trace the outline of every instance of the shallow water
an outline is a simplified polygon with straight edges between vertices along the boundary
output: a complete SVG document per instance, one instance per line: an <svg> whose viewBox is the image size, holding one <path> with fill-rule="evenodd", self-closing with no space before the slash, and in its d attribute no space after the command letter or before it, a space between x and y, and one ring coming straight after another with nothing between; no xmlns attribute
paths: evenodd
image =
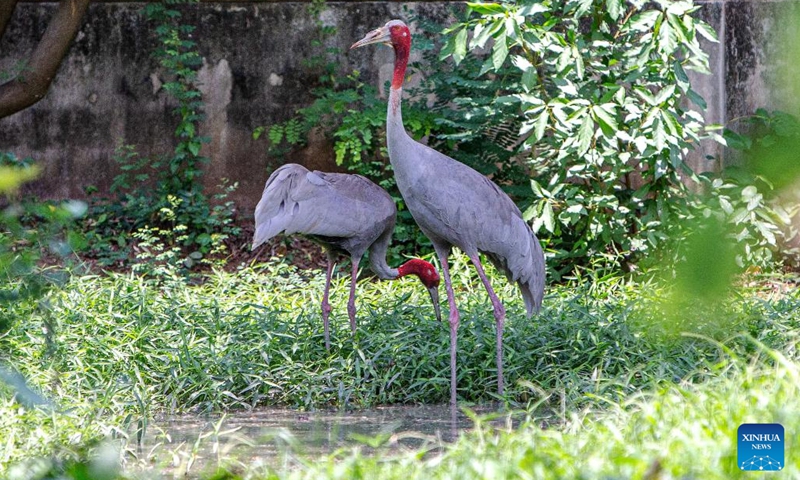
<svg viewBox="0 0 800 480"><path fill-rule="evenodd" d="M223 417L188 415L157 419L148 425L146 434L136 456L150 464L162 465L177 475L199 471L206 467L234 458L247 464L258 463L275 468L290 468L310 459L333 453L339 448L359 446L365 455L377 448L389 448L395 451L425 447L435 449L458 438L461 433L474 427L473 421L461 411L453 412L448 405L424 405L420 406L393 406L350 412L328 411L303 412L287 409L262 409L229 413ZM506 413L491 421L498 429L512 425L510 417ZM487 407L473 408L478 415L489 415L493 411Z"/></svg>

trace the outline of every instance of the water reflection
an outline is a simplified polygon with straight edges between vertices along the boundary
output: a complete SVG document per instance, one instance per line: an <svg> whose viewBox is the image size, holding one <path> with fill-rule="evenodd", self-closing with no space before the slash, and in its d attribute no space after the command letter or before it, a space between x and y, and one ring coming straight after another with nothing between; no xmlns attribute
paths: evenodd
<svg viewBox="0 0 800 480"><path fill-rule="evenodd" d="M329 411L303 412L286 409L263 409L230 413L222 417L187 415L153 420L136 456L150 463L168 463L184 473L234 457L248 463L257 462L277 468L290 468L302 460L330 454L341 448L359 446L365 455L377 448L406 449L437 448L456 439L461 432L473 428L474 423L467 415L446 405L426 405L422 406L393 406L350 412ZM497 416L492 422L498 429L511 425L509 414ZM489 407L477 407L472 410L481 415L492 414Z"/></svg>

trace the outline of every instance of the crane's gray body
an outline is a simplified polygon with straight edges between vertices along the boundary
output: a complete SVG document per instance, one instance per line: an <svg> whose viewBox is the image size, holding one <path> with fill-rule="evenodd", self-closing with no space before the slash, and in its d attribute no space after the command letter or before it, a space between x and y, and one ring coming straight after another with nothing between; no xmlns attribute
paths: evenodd
<svg viewBox="0 0 800 480"><path fill-rule="evenodd" d="M471 257L483 253L509 280L517 283L521 291L528 315L540 309L544 291L545 269L544 256L538 239L524 220L519 209L499 187L479 172L411 138L403 127L399 97L402 90L392 89L387 118L387 144L398 187L409 210L423 232L435 246L447 251L454 245Z"/></svg>
<svg viewBox="0 0 800 480"><path fill-rule="evenodd" d="M288 234L303 234L320 244L331 254L335 252L347 254L357 262L369 248L371 269L382 279L397 279L397 269L390 269L386 263L386 253L396 221L396 207L390 195L383 189L367 179L358 175L310 171L298 164L286 164L275 171L267 181L262 197L256 208L255 215L256 230L253 242L253 249L281 232Z"/></svg>

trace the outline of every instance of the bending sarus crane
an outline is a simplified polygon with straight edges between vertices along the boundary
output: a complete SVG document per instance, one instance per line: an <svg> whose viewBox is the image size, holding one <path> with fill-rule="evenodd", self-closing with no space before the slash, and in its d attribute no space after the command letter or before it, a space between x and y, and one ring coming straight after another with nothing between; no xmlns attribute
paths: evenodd
<svg viewBox="0 0 800 480"><path fill-rule="evenodd" d="M310 171L298 164L286 164L275 171L266 182L262 197L255 210L255 233L252 246L253 250L278 233L292 234L297 233L304 234L325 248L328 258L327 273L322 305L326 349L330 348L328 316L331 310L328 298L333 268L337 252L350 255L352 266L348 311L352 333L356 330L355 290L358 267L362 256L369 249L370 269L381 279L393 280L411 274L417 275L430 294L436 315L440 319L438 296L439 275L433 265L421 259L412 259L395 269L388 267L386 255L396 221L396 206L387 192L364 177L357 175Z"/></svg>
<svg viewBox="0 0 800 480"><path fill-rule="evenodd" d="M544 290L545 270L544 255L538 240L514 203L497 185L473 169L412 139L404 129L401 111L402 88L411 45L411 33L402 21L392 20L355 43L350 49L378 43L393 46L395 53L394 72L390 92L387 119L387 147L398 187L410 212L423 232L431 241L440 260L448 298L451 345L451 405L456 404L456 351L459 317L448 268L448 257L453 246L457 247L466 254L474 265L492 303L497 326L496 333L498 393L503 394L502 340L505 316L505 309L493 290L480 261L479 252L484 254L509 280L518 283L529 317L541 308Z"/></svg>

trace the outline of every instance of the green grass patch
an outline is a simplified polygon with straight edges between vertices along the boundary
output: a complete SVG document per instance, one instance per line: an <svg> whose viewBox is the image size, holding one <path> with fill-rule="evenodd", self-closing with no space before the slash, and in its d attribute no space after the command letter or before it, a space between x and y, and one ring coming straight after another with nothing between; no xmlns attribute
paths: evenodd
<svg viewBox="0 0 800 480"><path fill-rule="evenodd" d="M154 415L184 412L216 412L260 406L357 409L381 404L446 402L449 395L449 335L447 325L436 321L426 292L413 280L390 282L361 281L358 287L358 333L351 338L346 314L347 276L335 279L332 290L332 350L325 351L320 310L323 275L319 272L302 272L279 262L232 272L216 271L189 281L166 274L155 278L129 274L77 275L41 303L17 303L4 313L11 328L0 336L0 362L22 373L31 387L53 402L53 409L26 409L12 400L12 388L0 385L0 478L29 458L81 459L104 439L116 439L129 454ZM541 315L528 320L516 289L495 275L492 280L508 308L505 338L506 397L496 398L494 320L490 303L462 257L452 269L463 322L459 331L459 396L463 405L493 401L528 412L532 422L510 433L482 428L440 453L415 452L408 458L385 453L368 457L348 451L284 475L312 478L393 478L400 475L464 478L646 478L645 471L663 469L666 478L730 478L735 469L733 433L741 421L781 421L792 436L799 432L797 379L800 296L794 289L777 295L767 288L740 288L727 300L693 309L688 303L664 309L668 294L655 284L624 282L616 278L549 289Z"/></svg>

